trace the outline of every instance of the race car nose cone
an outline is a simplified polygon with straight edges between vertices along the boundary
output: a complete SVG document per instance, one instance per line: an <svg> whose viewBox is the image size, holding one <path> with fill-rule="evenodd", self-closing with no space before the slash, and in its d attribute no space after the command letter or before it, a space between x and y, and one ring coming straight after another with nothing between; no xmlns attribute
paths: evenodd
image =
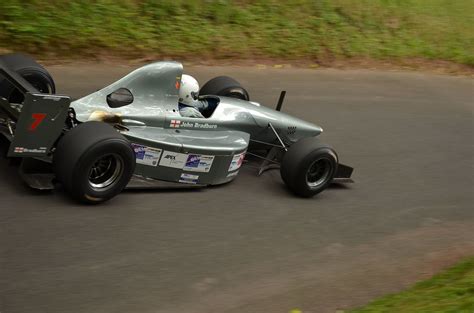
<svg viewBox="0 0 474 313"><path fill-rule="evenodd" d="M324 130L320 127L316 125L308 123L303 124L305 125L300 125L299 127L299 131L303 134L304 134L308 136L316 136L322 133L323 131Z"/></svg>
<svg viewBox="0 0 474 313"><path fill-rule="evenodd" d="M309 122L307 122L303 120L295 118L291 118L289 121L288 125L288 131L290 135L292 131L296 137L311 137L316 136L322 133L323 129L319 126Z"/></svg>

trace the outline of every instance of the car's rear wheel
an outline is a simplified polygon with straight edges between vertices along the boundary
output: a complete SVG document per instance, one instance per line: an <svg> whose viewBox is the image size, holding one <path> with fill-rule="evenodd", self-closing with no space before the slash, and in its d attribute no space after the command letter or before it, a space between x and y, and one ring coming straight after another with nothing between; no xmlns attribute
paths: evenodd
<svg viewBox="0 0 474 313"><path fill-rule="evenodd" d="M280 171L282 179L288 187L294 194L304 197L311 197L319 193L328 187L332 181L337 171L338 158L336 153L333 148L325 144L320 143L318 139L314 137L309 137L301 140L291 146L285 154L283 158Z"/></svg>
<svg viewBox="0 0 474 313"><path fill-rule="evenodd" d="M71 197L81 202L88 203L98 203L106 201L114 197L125 188L133 174L135 167L135 154L129 141L109 125L101 122L86 122L72 129L61 138L53 157L53 165L56 177Z"/></svg>
<svg viewBox="0 0 474 313"><path fill-rule="evenodd" d="M1 56L0 58L9 69L17 73L27 81L41 93L50 94L54 94L56 90L54 80L47 70L33 59L27 55L15 53L16 54L9 54ZM0 97L6 98L10 103L19 103L23 102L23 95L11 84L6 79L0 78Z"/></svg>
<svg viewBox="0 0 474 313"><path fill-rule="evenodd" d="M239 82L232 78L227 76L220 76L212 79L202 86L200 90L200 95L213 95L230 97L244 100L249 101L249 95L247 91L243 88Z"/></svg>

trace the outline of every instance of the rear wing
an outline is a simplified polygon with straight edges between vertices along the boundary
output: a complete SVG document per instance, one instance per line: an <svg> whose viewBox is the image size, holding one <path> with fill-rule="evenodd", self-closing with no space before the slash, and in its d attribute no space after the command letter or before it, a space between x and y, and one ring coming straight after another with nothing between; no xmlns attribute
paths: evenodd
<svg viewBox="0 0 474 313"><path fill-rule="evenodd" d="M0 82L6 80L10 85L1 83L0 87L7 88L14 88L24 95L24 99L22 104L11 103L6 99L0 97L0 110L6 117L11 141L8 153L8 157L42 157L47 156L64 129L71 100L66 96L44 94L40 94L32 85L17 73L9 69L7 65L0 59Z"/></svg>

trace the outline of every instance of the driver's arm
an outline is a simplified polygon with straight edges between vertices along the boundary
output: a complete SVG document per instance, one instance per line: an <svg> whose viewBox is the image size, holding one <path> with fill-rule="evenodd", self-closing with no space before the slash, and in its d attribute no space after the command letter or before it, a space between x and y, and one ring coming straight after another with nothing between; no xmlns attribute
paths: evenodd
<svg viewBox="0 0 474 313"><path fill-rule="evenodd" d="M207 100L201 99L200 99L193 101L193 107L194 107L200 111L206 110L207 109L209 105Z"/></svg>

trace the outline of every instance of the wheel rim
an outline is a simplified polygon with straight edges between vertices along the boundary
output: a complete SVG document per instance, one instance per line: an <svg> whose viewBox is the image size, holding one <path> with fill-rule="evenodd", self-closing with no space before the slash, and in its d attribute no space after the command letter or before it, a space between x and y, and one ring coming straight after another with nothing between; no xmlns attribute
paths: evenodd
<svg viewBox="0 0 474 313"><path fill-rule="evenodd" d="M100 159L96 160L89 171L89 185L95 190L102 191L106 189L111 187L122 175L123 171L123 161L121 157L115 154L112 154L101 157Z"/></svg>
<svg viewBox="0 0 474 313"><path fill-rule="evenodd" d="M240 89L231 89L224 92L224 95L228 97L235 98L248 101L249 99L248 95L242 90Z"/></svg>
<svg viewBox="0 0 474 313"><path fill-rule="evenodd" d="M331 174L332 168L330 160L323 158L314 161L310 166L307 172L306 177L306 181L307 185L311 188L316 188L326 183L329 178Z"/></svg>

